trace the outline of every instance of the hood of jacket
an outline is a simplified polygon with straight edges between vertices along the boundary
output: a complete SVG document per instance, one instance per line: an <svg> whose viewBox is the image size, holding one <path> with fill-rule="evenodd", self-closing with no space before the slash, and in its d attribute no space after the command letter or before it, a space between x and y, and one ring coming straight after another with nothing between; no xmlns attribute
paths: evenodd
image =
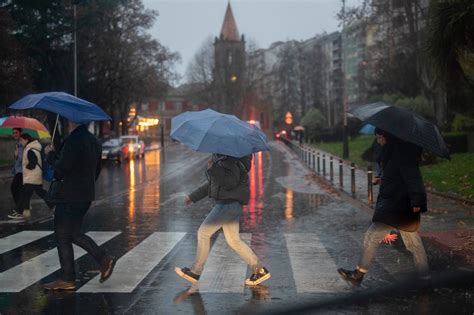
<svg viewBox="0 0 474 315"><path fill-rule="evenodd" d="M30 142L26 145L25 150L30 149L30 148L33 149L40 151L41 151L42 147L41 143L37 140L34 140Z"/></svg>
<svg viewBox="0 0 474 315"><path fill-rule="evenodd" d="M245 156L240 158L237 158L229 156L218 154L213 154L212 157L212 161L215 163L219 163L217 162L226 160L235 161L239 161L243 165L246 172L249 172L251 168L252 160L252 155Z"/></svg>

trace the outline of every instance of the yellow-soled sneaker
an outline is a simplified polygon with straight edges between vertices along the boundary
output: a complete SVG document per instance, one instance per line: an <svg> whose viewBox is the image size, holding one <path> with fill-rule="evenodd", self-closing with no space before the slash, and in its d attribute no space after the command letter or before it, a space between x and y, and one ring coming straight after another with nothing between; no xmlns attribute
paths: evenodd
<svg viewBox="0 0 474 315"><path fill-rule="evenodd" d="M250 286L255 286L269 279L271 276L270 272L264 267L260 268L256 271L256 272L252 274L250 278L245 280L245 285Z"/></svg>
<svg viewBox="0 0 474 315"><path fill-rule="evenodd" d="M191 271L190 269L186 267L182 268L178 267L175 267L175 271L179 276L188 281L194 284L198 283L200 276L192 272Z"/></svg>

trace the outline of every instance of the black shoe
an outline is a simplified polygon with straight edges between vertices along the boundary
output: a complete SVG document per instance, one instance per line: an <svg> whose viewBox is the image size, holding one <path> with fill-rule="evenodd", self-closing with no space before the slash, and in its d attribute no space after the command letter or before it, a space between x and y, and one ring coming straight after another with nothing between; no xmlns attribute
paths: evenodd
<svg viewBox="0 0 474 315"><path fill-rule="evenodd" d="M105 282L111 275L115 266L116 262L116 258L115 258L111 256L106 256L103 260L101 264L101 268L100 269L101 273L100 282L101 283Z"/></svg>
<svg viewBox="0 0 474 315"><path fill-rule="evenodd" d="M76 288L75 281L67 281L61 280L57 280L52 282L51 282L44 285L44 289L49 291L60 290L75 290Z"/></svg>
<svg viewBox="0 0 474 315"><path fill-rule="evenodd" d="M176 266L175 271L179 276L192 283L195 284L199 281L200 275L198 275L192 272L191 271L189 268L185 267L183 268L177 267Z"/></svg>
<svg viewBox="0 0 474 315"><path fill-rule="evenodd" d="M362 272L356 269L352 271L341 268L340 267L337 271L342 277L345 280L349 282L354 285L360 285L360 284L362 281L365 274L365 273Z"/></svg>
<svg viewBox="0 0 474 315"><path fill-rule="evenodd" d="M252 274L250 278L245 280L245 284L248 286L255 286L261 283L266 280L268 280L271 276L271 275L267 269L263 267L262 267Z"/></svg>

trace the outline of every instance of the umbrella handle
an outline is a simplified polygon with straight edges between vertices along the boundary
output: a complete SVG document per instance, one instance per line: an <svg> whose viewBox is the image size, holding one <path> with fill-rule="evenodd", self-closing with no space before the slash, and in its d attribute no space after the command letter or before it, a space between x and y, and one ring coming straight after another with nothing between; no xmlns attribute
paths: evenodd
<svg viewBox="0 0 474 315"><path fill-rule="evenodd" d="M56 118L56 120L54 128L52 137L51 142L53 145L54 143L54 139L58 124L59 117L59 113Z"/></svg>

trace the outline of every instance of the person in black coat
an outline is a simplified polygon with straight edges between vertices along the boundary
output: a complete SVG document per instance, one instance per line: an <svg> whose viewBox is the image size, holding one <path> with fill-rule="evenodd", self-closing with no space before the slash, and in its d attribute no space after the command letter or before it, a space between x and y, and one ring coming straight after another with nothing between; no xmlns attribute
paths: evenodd
<svg viewBox="0 0 474 315"><path fill-rule="evenodd" d="M413 144L405 142L378 128L375 131L378 143L383 146L382 150L377 160L382 170L380 184L381 184L371 225L365 234L363 255L355 270L338 269L339 274L345 279L354 284L360 284L375 254L378 245L383 241L389 242L390 238L386 235L392 230L398 229L406 247L413 255L416 267L421 279L429 279L429 268L425 250L418 232L420 224L420 213L427 211L427 198L420 170L418 165L422 152L421 148Z"/></svg>
<svg viewBox="0 0 474 315"><path fill-rule="evenodd" d="M81 232L83 220L95 196L95 182L100 174L101 164L101 144L87 129L87 125L80 125L70 122L71 133L65 140L58 154L53 151L48 153L48 160L54 168L55 176L54 189L50 189L49 200L56 204L54 219L54 230L62 273L61 278L44 286L48 290L72 290L76 289L75 278L73 244L77 245L91 254L100 266L101 275L100 282L107 280L113 271L116 259L108 255L88 236Z"/></svg>

